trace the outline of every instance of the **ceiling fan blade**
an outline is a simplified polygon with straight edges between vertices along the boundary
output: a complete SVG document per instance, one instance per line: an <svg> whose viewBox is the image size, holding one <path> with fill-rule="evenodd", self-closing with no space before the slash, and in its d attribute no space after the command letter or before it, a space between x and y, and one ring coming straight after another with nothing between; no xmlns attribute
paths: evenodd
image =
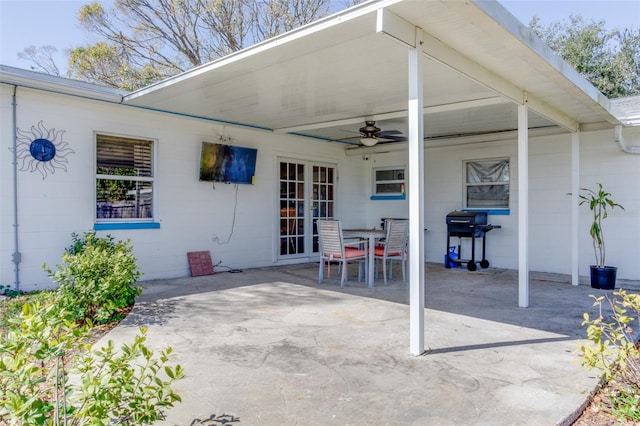
<svg viewBox="0 0 640 426"><path fill-rule="evenodd" d="M381 139L383 139L390 142L403 142L408 140L408 138L404 136L398 136L389 135L385 136L381 136Z"/></svg>
<svg viewBox="0 0 640 426"><path fill-rule="evenodd" d="M386 137L390 135L398 135L402 134L402 132L398 130L386 130L380 132L380 137Z"/></svg>

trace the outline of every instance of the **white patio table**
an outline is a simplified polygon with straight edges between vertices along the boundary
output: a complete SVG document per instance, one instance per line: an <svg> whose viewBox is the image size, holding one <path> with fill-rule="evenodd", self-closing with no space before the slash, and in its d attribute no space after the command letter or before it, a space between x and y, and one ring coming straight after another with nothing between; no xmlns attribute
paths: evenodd
<svg viewBox="0 0 640 426"><path fill-rule="evenodd" d="M343 229L343 236L347 238L364 238L368 239L367 274L368 278L368 282L367 284L369 288L374 288L374 275L375 245L376 239L384 238L386 234L386 231L378 229Z"/></svg>

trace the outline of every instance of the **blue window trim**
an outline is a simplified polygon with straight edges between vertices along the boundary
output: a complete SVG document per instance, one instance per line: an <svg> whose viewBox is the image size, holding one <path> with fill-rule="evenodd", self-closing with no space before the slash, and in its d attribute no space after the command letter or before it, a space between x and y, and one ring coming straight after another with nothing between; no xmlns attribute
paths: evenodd
<svg viewBox="0 0 640 426"><path fill-rule="evenodd" d="M403 195L372 195L369 200L405 200L407 196Z"/></svg>
<svg viewBox="0 0 640 426"><path fill-rule="evenodd" d="M160 229L160 222L110 222L108 223L94 223L94 230L98 231L101 230L119 230L142 229Z"/></svg>
<svg viewBox="0 0 640 426"><path fill-rule="evenodd" d="M473 212L474 211L483 211L487 212L487 215L510 215L510 209L463 209L463 211Z"/></svg>

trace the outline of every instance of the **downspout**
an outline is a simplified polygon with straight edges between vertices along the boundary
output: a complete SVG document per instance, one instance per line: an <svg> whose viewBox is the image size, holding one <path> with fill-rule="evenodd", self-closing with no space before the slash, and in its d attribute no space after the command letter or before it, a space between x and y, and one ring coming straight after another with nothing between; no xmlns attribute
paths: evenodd
<svg viewBox="0 0 640 426"><path fill-rule="evenodd" d="M17 173L17 105L16 98L17 86L14 85L13 98L12 97L13 120L13 185L14 227L14 252L12 255L12 260L15 265L15 279L14 286L16 291L20 291L19 265L21 261L21 255L19 251L18 238L18 196Z"/></svg>
<svg viewBox="0 0 640 426"><path fill-rule="evenodd" d="M621 151L630 154L640 154L640 146L628 146L622 134L622 126L617 124L614 128L614 141L618 147Z"/></svg>

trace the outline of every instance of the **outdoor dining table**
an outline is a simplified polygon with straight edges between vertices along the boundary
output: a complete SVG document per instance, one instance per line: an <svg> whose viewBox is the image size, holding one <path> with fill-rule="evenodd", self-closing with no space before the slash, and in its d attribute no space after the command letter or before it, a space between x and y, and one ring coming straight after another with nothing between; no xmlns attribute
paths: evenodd
<svg viewBox="0 0 640 426"><path fill-rule="evenodd" d="M369 288L374 288L374 275L375 245L376 239L384 238L386 234L385 230L375 229L343 229L343 236L347 238L359 238L368 239L367 272L368 282L367 284Z"/></svg>

